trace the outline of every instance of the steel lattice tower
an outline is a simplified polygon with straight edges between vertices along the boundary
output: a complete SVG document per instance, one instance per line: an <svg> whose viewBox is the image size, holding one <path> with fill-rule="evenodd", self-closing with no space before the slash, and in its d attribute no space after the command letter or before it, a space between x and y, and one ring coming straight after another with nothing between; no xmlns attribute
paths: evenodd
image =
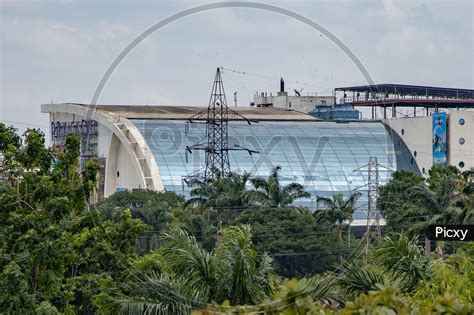
<svg viewBox="0 0 474 315"><path fill-rule="evenodd" d="M380 214L377 208L377 201L379 182L379 166L385 169L390 170L383 166L378 164L377 157L370 157L368 164L361 167L355 170L359 170L362 168L367 167L368 176L367 187L368 201L367 218L364 249L364 264L367 264L368 255L369 251L370 235L372 215L375 211L376 228L377 238L379 242L381 238Z"/></svg>
<svg viewBox="0 0 474 315"><path fill-rule="evenodd" d="M207 121L206 128L207 144L205 160L205 167L204 178L206 179L215 178L221 176L227 176L230 172L230 167L228 151L228 128L229 110L227 104L224 88L219 67L217 68L207 111Z"/></svg>
<svg viewBox="0 0 474 315"><path fill-rule="evenodd" d="M379 166L377 162L377 158L374 157L369 158L368 171L368 204L369 212L375 212L376 218L376 227L377 237L380 241L381 236L380 217L379 212L377 208L377 201L379 182Z"/></svg>
<svg viewBox="0 0 474 315"><path fill-rule="evenodd" d="M220 68L217 68L207 110L202 111L189 118L190 123L198 122L206 124L206 130L205 141L186 147L187 152L192 153L193 150L200 150L205 151L205 162L204 173L202 177L203 181L211 180L222 176L226 176L230 174L229 151L236 150L243 150L248 152L249 154L258 153L258 151L248 149L236 144L230 149L228 139L228 126L229 120L244 120L250 125L251 121L233 110L228 108L223 84L221 74ZM196 176L192 174L187 174L189 175L182 179L186 180Z"/></svg>

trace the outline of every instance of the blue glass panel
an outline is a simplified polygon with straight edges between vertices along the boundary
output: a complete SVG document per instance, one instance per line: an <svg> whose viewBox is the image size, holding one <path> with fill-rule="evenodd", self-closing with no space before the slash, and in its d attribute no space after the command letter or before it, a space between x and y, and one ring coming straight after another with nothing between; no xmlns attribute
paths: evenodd
<svg viewBox="0 0 474 315"><path fill-rule="evenodd" d="M273 167L278 165L282 167L281 176L281 183L285 185L292 182L300 182L311 194L313 199L317 196L331 196L335 193L351 194L351 190L357 189L362 192L355 218L362 219L366 217L367 205L367 195L366 190L367 170L354 171L358 168L368 163L369 157L377 157L379 163L395 170L398 168L392 139L383 124L371 122L353 122L342 124L324 121L306 122L276 121L260 121L249 126L246 122L229 122L229 146L239 145L260 152L251 156L244 151L229 151L231 170L237 172L250 172L252 176L260 176L266 178ZM142 134L156 160L165 189L189 196L189 189L182 179L191 174L203 173L205 154L201 151L195 151L191 154L185 152L186 147L205 140L205 124L189 124L187 133L185 121L152 119L154 120L131 120ZM380 185L386 184L390 177L390 172L380 172ZM296 203L316 209L315 202L311 200L301 200ZM409 156L401 157L407 160L409 165Z"/></svg>

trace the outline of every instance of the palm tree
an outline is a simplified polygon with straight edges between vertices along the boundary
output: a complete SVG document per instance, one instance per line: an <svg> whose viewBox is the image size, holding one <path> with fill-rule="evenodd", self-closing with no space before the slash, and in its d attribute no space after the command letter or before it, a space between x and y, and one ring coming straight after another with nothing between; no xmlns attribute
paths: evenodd
<svg viewBox="0 0 474 315"><path fill-rule="evenodd" d="M282 187L279 181L278 174L282 167L278 166L273 168L267 180L260 178L254 178L250 180L254 188L250 195L255 200L262 206L277 207L286 207L292 204L296 199L303 198L310 198L310 193L306 192L301 184L297 183L292 183Z"/></svg>
<svg viewBox="0 0 474 315"><path fill-rule="evenodd" d="M345 226L350 225L353 220L353 216L355 209L355 204L362 194L359 192L355 192L357 193L352 193L349 197L345 198L343 194L339 193L335 194L332 198L322 197L317 196L317 202L322 204L324 209L318 211L314 213L314 214L319 222L324 222L330 224L332 229L337 229L337 242L343 242L343 231Z"/></svg>
<svg viewBox="0 0 474 315"><path fill-rule="evenodd" d="M418 246L418 238L414 237L410 239L406 236L400 233L393 233L384 237L381 244L375 251L373 257L373 264L364 267L356 262L345 262L343 273L339 278L338 282L345 294L346 299L351 300L361 293L367 293L373 290L379 290L381 285L399 289L405 292L411 292L420 280L427 280L430 275L430 263L428 258L424 256L422 248Z"/></svg>
<svg viewBox="0 0 474 315"><path fill-rule="evenodd" d="M213 302L221 303L227 299L232 305L243 304L255 304L259 303L273 292L273 272L272 259L266 254L262 254L259 260L252 240L251 227L247 225L229 227L222 230L216 249L210 253L200 248L195 238L183 230L175 227L163 235L163 243L158 252L161 256L162 274L146 275L141 279L131 282L127 282L122 285L122 292L113 297L113 301L116 308L123 313L136 314L181 314L188 313L195 308L203 308L207 304Z"/></svg>
<svg viewBox="0 0 474 315"><path fill-rule="evenodd" d="M474 167L470 169L463 172L461 179L455 179L455 186L456 188L453 197L458 200L459 205L462 209L457 221L466 224L474 224Z"/></svg>
<svg viewBox="0 0 474 315"><path fill-rule="evenodd" d="M350 238L350 225L353 220L353 216L355 209L355 204L361 195L360 191L352 194L347 198L344 198L344 195L340 193L336 194L331 198L317 196L317 202L322 204L323 209L314 213L315 216L318 222L323 222L331 225L331 229L337 229L336 240L339 245L343 242L343 231L346 226L349 227L348 238ZM337 259L340 264L342 261L342 255L338 253Z"/></svg>
<svg viewBox="0 0 474 315"><path fill-rule="evenodd" d="M375 250L375 256L383 267L393 273L395 279L400 281L405 291L410 291L414 289L419 281L428 279L430 272L429 273L430 268L429 259L423 255L423 250L418 244L418 237L416 236L410 239L405 235L398 233L394 233L385 236L380 247Z"/></svg>
<svg viewBox="0 0 474 315"><path fill-rule="evenodd" d="M378 285L382 284L393 283L390 275L380 268L375 268L369 265L369 268L356 263L345 263L344 265L344 270L342 274L338 279L338 283L342 290L341 290L346 300L353 300L358 295L362 293L368 293L369 291L376 290Z"/></svg>
<svg viewBox="0 0 474 315"><path fill-rule="evenodd" d="M233 214L237 213L254 204L249 193L246 189L246 186L249 180L250 174L246 173L242 175L233 173L226 177L221 177L208 181L202 181L194 178L190 183L190 187L194 187L190 192L191 197L185 203L185 207L192 205L202 209L208 209L208 224L211 210L216 210L220 223L222 211L227 209ZM228 215L231 219L234 215Z"/></svg>
<svg viewBox="0 0 474 315"><path fill-rule="evenodd" d="M409 231L416 232L421 232L429 226L434 224L441 223L462 224L467 216L464 210L460 205L461 199L456 187L456 183L449 175L442 178L438 189L434 191L425 185L418 185L408 189L409 194L415 201L418 206L412 207L408 210L407 214L414 217L423 217L421 221L412 225ZM425 236L425 254L429 256L430 250L430 242ZM440 242L437 242L436 252L440 255L442 254L442 247Z"/></svg>
<svg viewBox="0 0 474 315"><path fill-rule="evenodd" d="M250 201L246 189L246 185L249 180L250 174L246 173L242 175L234 173L229 174L229 176L221 177L207 181L202 181L194 178L188 185L193 188L189 194L194 197L189 199L186 202L186 206L191 205L195 205L201 207L207 207L211 206L216 207L226 207L247 206Z"/></svg>

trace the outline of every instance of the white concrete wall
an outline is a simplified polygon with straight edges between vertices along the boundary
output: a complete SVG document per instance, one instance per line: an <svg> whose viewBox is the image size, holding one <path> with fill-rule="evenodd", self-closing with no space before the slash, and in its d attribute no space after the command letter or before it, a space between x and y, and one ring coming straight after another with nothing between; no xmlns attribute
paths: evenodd
<svg viewBox="0 0 474 315"><path fill-rule="evenodd" d="M462 171L467 170L472 167L474 167L474 111L460 111L451 111L449 114L448 125L448 149L449 153L448 158L450 164L459 167L459 163L464 161L464 167L460 168ZM459 124L459 119L464 119L464 125ZM464 139L464 143L462 146L459 141L462 137Z"/></svg>
<svg viewBox="0 0 474 315"><path fill-rule="evenodd" d="M133 167L128 154L123 144L121 142L118 149L116 168L115 174L113 174L115 178L115 191L119 188L131 189L132 188L144 188L140 181L140 176Z"/></svg>
<svg viewBox="0 0 474 315"><path fill-rule="evenodd" d="M387 119L382 121L396 132L405 143L417 163L421 174L427 175L428 170L433 166L432 151L432 116L426 117L405 118ZM464 171L474 166L474 111L448 111L448 143L447 152L449 164L458 167L460 162L464 162L464 167L460 170ZM463 126L458 123L461 117L465 122ZM459 141L462 137L465 142L462 146ZM424 168L425 174L422 173ZM416 157L414 156L416 151Z"/></svg>
<svg viewBox="0 0 474 315"><path fill-rule="evenodd" d="M387 125L402 139L412 155L418 166L419 170L422 175L426 175L433 164L432 151L432 117L418 117L414 118L408 118L386 119L382 122Z"/></svg>

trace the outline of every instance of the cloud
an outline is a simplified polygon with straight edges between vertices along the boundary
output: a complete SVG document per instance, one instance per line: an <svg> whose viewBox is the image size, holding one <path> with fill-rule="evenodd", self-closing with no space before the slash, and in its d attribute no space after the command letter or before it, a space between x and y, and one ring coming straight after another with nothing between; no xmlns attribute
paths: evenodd
<svg viewBox="0 0 474 315"><path fill-rule="evenodd" d="M98 102L105 103L206 105L215 67L219 66L278 78L284 75L289 90L305 87L305 92L311 92L312 88L292 81L315 83L317 91L338 86L365 83L364 78L344 53L326 38L298 21L268 11L242 9L219 9L190 16L169 25L150 36L131 52L108 81ZM59 5L25 1L7 2L1 14L2 24L1 50L2 70L0 119L20 120L34 122L45 117L39 113L39 104L49 102L52 95L57 102L88 102L106 68L129 42L154 23L180 10L212 0L187 2L153 2L123 3L112 6L101 2L75 2ZM428 1L378 2L341 1L323 2L290 1L286 2L269 0L275 4L305 15L324 25L350 47L377 81L397 81L401 83L441 83L452 86L472 86L472 47L472 2L458 2L454 5ZM240 104L247 105L255 91L275 92L278 88L278 81L229 72L223 77L230 100L233 92L238 91Z"/></svg>
<svg viewBox="0 0 474 315"><path fill-rule="evenodd" d="M3 29L2 36L2 44L5 46L12 46L21 51L29 52L34 56L40 55L41 58L54 59L59 58L65 60L91 56L98 53L102 54L105 52L110 55L110 51L113 46L122 47L138 31L121 24L107 23L103 21L96 22L92 25L88 24L66 23L62 21L44 19L18 16L14 17L4 16L2 24Z"/></svg>
<svg viewBox="0 0 474 315"><path fill-rule="evenodd" d="M387 17L398 20L402 20L406 18L406 12L397 4L401 3L394 0L382 0L382 5L385 13Z"/></svg>

